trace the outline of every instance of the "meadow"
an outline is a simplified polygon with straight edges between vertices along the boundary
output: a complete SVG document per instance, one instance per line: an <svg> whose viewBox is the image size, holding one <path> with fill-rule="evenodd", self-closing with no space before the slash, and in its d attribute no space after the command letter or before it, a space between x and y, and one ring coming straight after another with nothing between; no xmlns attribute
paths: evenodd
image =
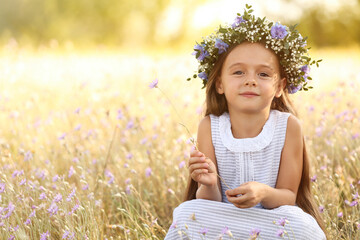
<svg viewBox="0 0 360 240"><path fill-rule="evenodd" d="M173 209L182 202L188 175L186 165L192 145L191 138L196 136L197 125L203 115L204 90L200 82L186 81L196 68L191 52L178 56L164 54L146 55L134 55L101 49L89 52L57 51L50 47L34 52L9 44L0 50L0 177L0 225L1 239L163 239L171 223ZM311 160L312 188L326 225L330 239L360 239L360 209L359 205L360 173L360 98L359 49L344 50L316 50L316 57L324 59L319 69L313 69L314 89L307 92L300 92L292 97L303 125L308 150ZM149 89L149 83L158 78L158 88Z"/></svg>

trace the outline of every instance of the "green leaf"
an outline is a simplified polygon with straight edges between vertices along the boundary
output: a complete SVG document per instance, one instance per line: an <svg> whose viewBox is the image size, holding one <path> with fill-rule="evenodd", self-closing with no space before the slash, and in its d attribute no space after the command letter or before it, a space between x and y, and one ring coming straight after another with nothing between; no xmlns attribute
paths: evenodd
<svg viewBox="0 0 360 240"><path fill-rule="evenodd" d="M321 59L316 62L322 62L322 59Z"/></svg>
<svg viewBox="0 0 360 240"><path fill-rule="evenodd" d="M271 22L267 25L270 27L272 27L273 23L274 22Z"/></svg>
<svg viewBox="0 0 360 240"><path fill-rule="evenodd" d="M194 73L193 78L197 78L197 74L195 74Z"/></svg>
<svg viewBox="0 0 360 240"><path fill-rule="evenodd" d="M246 8L249 9L251 9L252 6L247 4L246 3Z"/></svg>
<svg viewBox="0 0 360 240"><path fill-rule="evenodd" d="M227 31L227 29L220 27L219 32L222 33L226 33Z"/></svg>
<svg viewBox="0 0 360 240"><path fill-rule="evenodd" d="M190 81L191 79L192 78L187 78L187 81Z"/></svg>
<svg viewBox="0 0 360 240"><path fill-rule="evenodd" d="M309 80L313 80L312 79L310 76L306 78Z"/></svg>
<svg viewBox="0 0 360 240"><path fill-rule="evenodd" d="M252 9L247 12L251 13L253 12L253 9Z"/></svg>

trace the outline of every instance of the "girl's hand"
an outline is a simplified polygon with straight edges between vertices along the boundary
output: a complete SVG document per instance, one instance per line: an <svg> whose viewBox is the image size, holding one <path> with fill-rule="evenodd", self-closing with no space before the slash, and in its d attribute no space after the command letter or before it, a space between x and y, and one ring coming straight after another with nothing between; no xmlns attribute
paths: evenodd
<svg viewBox="0 0 360 240"><path fill-rule="evenodd" d="M217 176L216 167L214 163L213 163L211 159L205 157L205 155L201 152L196 150L192 150L190 153L189 166L188 164L189 173L192 179L197 182L204 185L209 186L213 186L217 184Z"/></svg>
<svg viewBox="0 0 360 240"><path fill-rule="evenodd" d="M236 207L241 208L249 208L255 206L262 201L263 197L264 198L267 185L258 182L252 181L254 182L247 182L234 189L232 189L225 191L225 193L229 202L233 203Z"/></svg>

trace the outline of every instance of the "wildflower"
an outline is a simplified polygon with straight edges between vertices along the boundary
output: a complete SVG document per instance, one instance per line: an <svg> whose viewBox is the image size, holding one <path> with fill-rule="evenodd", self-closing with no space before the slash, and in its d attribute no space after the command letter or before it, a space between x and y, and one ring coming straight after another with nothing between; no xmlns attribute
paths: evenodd
<svg viewBox="0 0 360 240"><path fill-rule="evenodd" d="M44 192L40 194L39 199L42 200L46 198L46 194Z"/></svg>
<svg viewBox="0 0 360 240"><path fill-rule="evenodd" d="M25 154L24 159L24 161L28 161L33 159L33 156L31 151L27 151Z"/></svg>
<svg viewBox="0 0 360 240"><path fill-rule="evenodd" d="M340 218L343 217L343 213L341 212L340 212L336 215Z"/></svg>
<svg viewBox="0 0 360 240"><path fill-rule="evenodd" d="M301 84L300 84L297 86L295 86L295 85L291 83L287 88L289 93L292 94L296 93L296 92L302 88Z"/></svg>
<svg viewBox="0 0 360 240"><path fill-rule="evenodd" d="M157 88L158 81L157 77L156 79L152 81L149 85L149 87L150 89L155 88Z"/></svg>
<svg viewBox="0 0 360 240"><path fill-rule="evenodd" d="M131 119L127 124L126 128L129 129L133 128L134 127L134 123Z"/></svg>
<svg viewBox="0 0 360 240"><path fill-rule="evenodd" d="M352 207L358 205L358 203L355 199L355 201L353 201L348 205Z"/></svg>
<svg viewBox="0 0 360 240"><path fill-rule="evenodd" d="M68 215L72 215L80 206L81 205L78 204L74 205L74 206L70 212L69 211Z"/></svg>
<svg viewBox="0 0 360 240"><path fill-rule="evenodd" d="M185 165L185 161L181 161L183 162L180 162L179 167L179 169L183 168Z"/></svg>
<svg viewBox="0 0 360 240"><path fill-rule="evenodd" d="M47 240L48 238L49 236L50 238L50 235L48 231L46 233L42 233L40 237L40 240Z"/></svg>
<svg viewBox="0 0 360 240"><path fill-rule="evenodd" d="M208 77L206 73L204 72L200 72L198 75L198 77L204 80L208 80Z"/></svg>
<svg viewBox="0 0 360 240"><path fill-rule="evenodd" d="M316 182L317 178L317 175L315 175L311 178L311 182Z"/></svg>
<svg viewBox="0 0 360 240"><path fill-rule="evenodd" d="M128 178L125 180L125 184L129 184L131 180L132 179Z"/></svg>
<svg viewBox="0 0 360 240"><path fill-rule="evenodd" d="M133 158L133 154L132 153L128 153L126 157L128 159L132 159ZM124 166L125 166L125 165L124 164Z"/></svg>
<svg viewBox="0 0 360 240"><path fill-rule="evenodd" d="M72 191L69 195L66 200L69 202L69 200L70 202L72 198L75 194L76 188L74 187Z"/></svg>
<svg viewBox="0 0 360 240"><path fill-rule="evenodd" d="M256 228L254 229L253 229L250 231L250 235L252 239L255 238L256 239L259 235L261 231L260 229Z"/></svg>
<svg viewBox="0 0 360 240"><path fill-rule="evenodd" d="M168 192L171 194L175 194L175 192L171 189L169 187Z"/></svg>
<svg viewBox="0 0 360 240"><path fill-rule="evenodd" d="M286 223L288 223L288 220L286 218L282 218L278 220L277 223L278 225L285 226Z"/></svg>
<svg viewBox="0 0 360 240"><path fill-rule="evenodd" d="M174 221L170 227L170 229L174 229L177 228L177 221Z"/></svg>
<svg viewBox="0 0 360 240"><path fill-rule="evenodd" d="M19 184L20 186L25 184L26 183L26 179L22 179L24 180L21 180Z"/></svg>
<svg viewBox="0 0 360 240"><path fill-rule="evenodd" d="M89 188L89 184L87 184L83 186L82 189L83 190L88 190Z"/></svg>
<svg viewBox="0 0 360 240"><path fill-rule="evenodd" d="M29 216L30 218L35 216L35 210L33 210L33 211Z"/></svg>
<svg viewBox="0 0 360 240"><path fill-rule="evenodd" d="M225 234L229 236L230 237L232 237L233 236L231 232L228 228L227 226L223 228L222 231L222 235Z"/></svg>
<svg viewBox="0 0 360 240"><path fill-rule="evenodd" d="M147 169L146 167L145 173L146 177L147 177L151 176L152 172L152 170L149 166Z"/></svg>
<svg viewBox="0 0 360 240"><path fill-rule="evenodd" d="M55 197L53 201L54 202L58 202L62 200L62 196L59 192Z"/></svg>
<svg viewBox="0 0 360 240"><path fill-rule="evenodd" d="M80 110L80 107L78 107L74 112L74 113L79 114Z"/></svg>
<svg viewBox="0 0 360 240"><path fill-rule="evenodd" d="M58 210L58 207L54 201L47 210L49 214L50 212L50 216L52 216L56 214L57 214Z"/></svg>
<svg viewBox="0 0 360 240"><path fill-rule="evenodd" d="M109 179L108 184L112 184L114 181L114 175L108 170L106 170L105 173L106 176L110 178L110 181Z"/></svg>
<svg viewBox="0 0 360 240"><path fill-rule="evenodd" d="M282 39L285 38L288 33L286 30L286 27L278 23L276 23L273 27L272 25L271 32L270 31L272 38L278 39Z"/></svg>
<svg viewBox="0 0 360 240"><path fill-rule="evenodd" d="M3 193L5 190L5 183L1 183L0 181L0 193Z"/></svg>
<svg viewBox="0 0 360 240"><path fill-rule="evenodd" d="M130 195L131 194L131 190L130 185L127 185L126 188L125 192L126 190L126 194Z"/></svg>
<svg viewBox="0 0 360 240"><path fill-rule="evenodd" d="M319 206L319 209L320 213L323 213L324 210L324 206Z"/></svg>
<svg viewBox="0 0 360 240"><path fill-rule="evenodd" d="M14 240L15 238L14 234L13 236L12 234L9 239L8 237L8 240Z"/></svg>
<svg viewBox="0 0 360 240"><path fill-rule="evenodd" d="M63 133L62 135L58 137L58 140L63 140L65 138L66 134L67 133Z"/></svg>
<svg viewBox="0 0 360 240"><path fill-rule="evenodd" d="M216 39L215 44L215 48L218 48L218 54L222 54L223 52L227 52L226 51L229 46L229 45L224 42L220 39Z"/></svg>
<svg viewBox="0 0 360 240"><path fill-rule="evenodd" d="M31 222L30 218L28 218L24 223L25 225L29 225Z"/></svg>
<svg viewBox="0 0 360 240"><path fill-rule="evenodd" d="M15 209L15 205L13 205L10 201L8 207L3 210L6 210L7 212L7 214L1 218L5 219L9 218L11 216Z"/></svg>
<svg viewBox="0 0 360 240"><path fill-rule="evenodd" d="M204 227L205 228L203 228L200 230L200 234L206 235L206 234L209 230L208 229Z"/></svg>
<svg viewBox="0 0 360 240"><path fill-rule="evenodd" d="M58 174L57 176L56 174L52 179L53 182L56 182L59 178Z"/></svg>
<svg viewBox="0 0 360 240"><path fill-rule="evenodd" d="M246 22L246 20L244 20L241 16L237 16L235 19L233 25L232 23L232 28L238 27L241 23Z"/></svg>
<svg viewBox="0 0 360 240"><path fill-rule="evenodd" d="M197 60L202 61L206 58L205 57L209 56L208 50L207 52L204 47L206 46L203 43L202 45L198 44L194 46L194 50L196 50L191 54L197 56Z"/></svg>
<svg viewBox="0 0 360 240"><path fill-rule="evenodd" d="M359 195L357 191L355 194L352 194L353 198L354 201L356 199L359 198Z"/></svg>
<svg viewBox="0 0 360 240"><path fill-rule="evenodd" d="M69 179L75 172L75 171L72 165L69 170L68 177Z"/></svg>
<svg viewBox="0 0 360 240"><path fill-rule="evenodd" d="M118 120L123 119L123 114L121 109L118 109L117 114L117 118Z"/></svg>
<svg viewBox="0 0 360 240"><path fill-rule="evenodd" d="M75 131L79 131L80 130L82 125L80 124L78 124L74 129Z"/></svg>
<svg viewBox="0 0 360 240"><path fill-rule="evenodd" d="M277 232L277 236L279 237L283 237L285 232L284 231L283 229L279 229Z"/></svg>

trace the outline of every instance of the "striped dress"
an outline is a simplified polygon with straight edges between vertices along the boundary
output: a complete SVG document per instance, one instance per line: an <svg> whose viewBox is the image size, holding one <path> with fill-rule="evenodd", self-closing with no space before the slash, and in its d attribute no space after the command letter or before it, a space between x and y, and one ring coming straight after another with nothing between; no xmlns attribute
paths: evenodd
<svg viewBox="0 0 360 240"><path fill-rule="evenodd" d="M283 238L288 239L306 240L311 239L326 239L325 235L313 217L296 206L285 205L274 209L265 209L259 204L251 208L242 209L236 207L227 200L225 193L227 188L221 181L222 202L199 199L184 202L174 209L173 216L173 222L169 229L165 239L256 239L279 239ZM271 109L269 117L259 135L253 138L235 139L232 134L229 114L225 113L218 117L211 114L211 132L219 173L231 189L235 188L246 182L257 181L275 187L279 168L281 153L284 145L288 118L290 114Z"/></svg>

